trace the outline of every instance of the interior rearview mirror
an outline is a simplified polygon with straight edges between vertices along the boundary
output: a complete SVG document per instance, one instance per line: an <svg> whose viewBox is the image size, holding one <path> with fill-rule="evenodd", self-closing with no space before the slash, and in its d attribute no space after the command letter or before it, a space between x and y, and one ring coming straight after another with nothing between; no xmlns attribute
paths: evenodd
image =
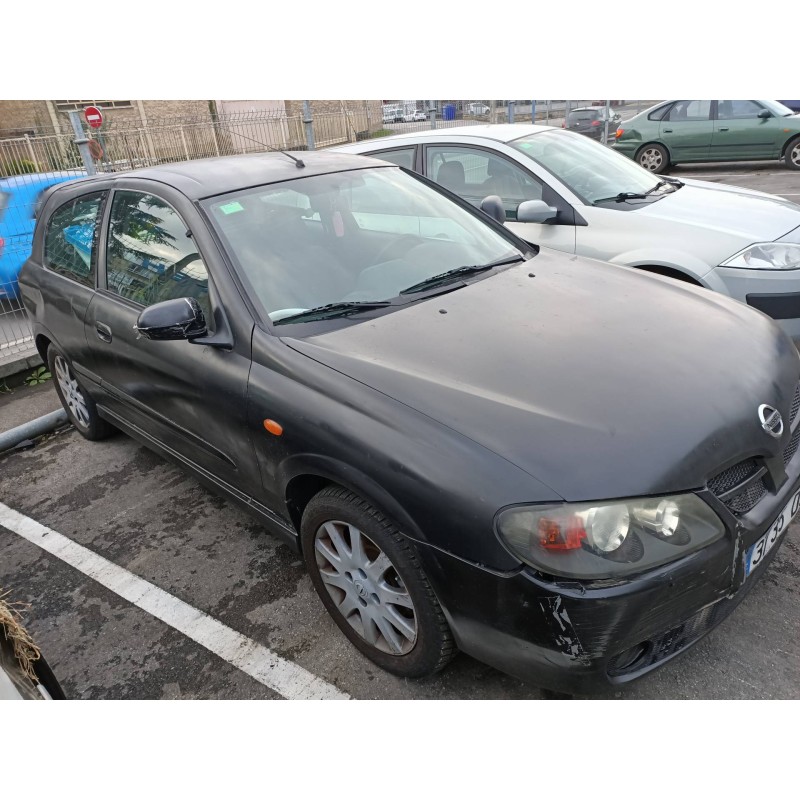
<svg viewBox="0 0 800 800"><path fill-rule="evenodd" d="M540 223L553 219L557 216L558 209L548 205L543 200L531 200L520 203L517 209L517 222L536 222Z"/></svg>
<svg viewBox="0 0 800 800"><path fill-rule="evenodd" d="M134 328L141 337L157 341L190 340L207 335L207 327L204 314L196 299L183 297L164 301L145 308L140 314Z"/></svg>
<svg viewBox="0 0 800 800"><path fill-rule="evenodd" d="M503 225L506 220L504 205L500 197L496 195L490 195L483 199L480 205L481 210L493 219Z"/></svg>
<svg viewBox="0 0 800 800"><path fill-rule="evenodd" d="M764 119L768 119L772 116L771 112L767 109L762 109L758 114L758 118Z"/></svg>

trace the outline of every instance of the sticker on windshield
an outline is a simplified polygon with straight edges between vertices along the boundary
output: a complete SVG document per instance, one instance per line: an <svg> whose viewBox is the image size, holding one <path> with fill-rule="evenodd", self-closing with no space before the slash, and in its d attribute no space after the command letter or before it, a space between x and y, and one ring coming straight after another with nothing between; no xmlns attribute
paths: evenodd
<svg viewBox="0 0 800 800"><path fill-rule="evenodd" d="M237 201L235 201L219 206L219 210L226 215L238 212L244 210L243 206Z"/></svg>

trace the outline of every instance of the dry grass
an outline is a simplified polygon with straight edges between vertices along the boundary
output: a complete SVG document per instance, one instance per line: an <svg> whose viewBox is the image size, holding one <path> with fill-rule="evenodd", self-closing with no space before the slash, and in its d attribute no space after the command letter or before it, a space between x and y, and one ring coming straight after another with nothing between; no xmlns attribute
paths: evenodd
<svg viewBox="0 0 800 800"><path fill-rule="evenodd" d="M34 683L38 683L33 665L41 656L39 649L32 640L22 624L22 616L21 611L28 607L24 604L7 602L7 598L10 592L0 593L0 629L6 640L12 644L14 653L24 672Z"/></svg>

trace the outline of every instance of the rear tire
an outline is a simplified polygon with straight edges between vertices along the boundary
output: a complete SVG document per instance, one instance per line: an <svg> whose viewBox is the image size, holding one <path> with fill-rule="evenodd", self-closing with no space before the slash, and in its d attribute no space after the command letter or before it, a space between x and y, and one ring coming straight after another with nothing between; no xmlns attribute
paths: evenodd
<svg viewBox="0 0 800 800"><path fill-rule="evenodd" d="M798 137L788 143L784 157L786 167L793 170L800 170L800 137Z"/></svg>
<svg viewBox="0 0 800 800"><path fill-rule="evenodd" d="M308 504L302 516L301 537L303 556L315 590L340 629L356 648L381 668L401 677L416 678L430 675L442 669L455 654L456 648L447 622L411 543L378 511L349 490L331 486L319 492Z"/></svg>
<svg viewBox="0 0 800 800"><path fill-rule="evenodd" d="M656 174L662 174L667 170L670 164L669 159L669 154L665 147L656 143L649 143L640 148L635 157L636 162L645 169Z"/></svg>
<svg viewBox="0 0 800 800"><path fill-rule="evenodd" d="M77 380L67 359L52 343L47 350L48 365L59 398L71 422L81 435L92 441L101 440L113 434L116 430L112 425L99 416L94 401Z"/></svg>

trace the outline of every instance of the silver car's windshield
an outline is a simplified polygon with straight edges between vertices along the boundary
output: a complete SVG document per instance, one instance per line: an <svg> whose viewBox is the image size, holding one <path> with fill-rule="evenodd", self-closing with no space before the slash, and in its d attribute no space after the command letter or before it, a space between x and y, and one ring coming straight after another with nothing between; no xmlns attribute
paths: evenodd
<svg viewBox="0 0 800 800"><path fill-rule="evenodd" d="M523 153L549 172L568 187L587 204L624 193L643 193L653 189L657 182L657 177L629 159L603 145L584 136L566 131L548 131L529 135L508 144Z"/></svg>
<svg viewBox="0 0 800 800"><path fill-rule="evenodd" d="M510 241L476 216L416 178L394 167L387 167L318 175L233 193L205 201L205 207L229 249L247 277L260 304L273 322L328 304L374 302L396 298L405 289L451 269L494 262L519 254Z"/></svg>

